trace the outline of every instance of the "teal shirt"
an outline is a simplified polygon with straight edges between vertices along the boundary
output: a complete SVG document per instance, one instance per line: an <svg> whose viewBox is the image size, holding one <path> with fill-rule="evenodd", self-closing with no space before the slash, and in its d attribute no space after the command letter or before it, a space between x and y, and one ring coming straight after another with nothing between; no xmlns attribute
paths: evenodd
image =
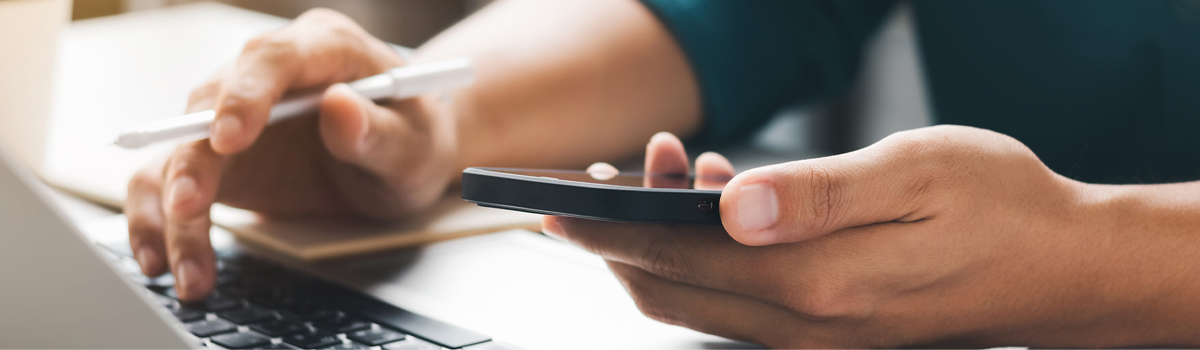
<svg viewBox="0 0 1200 350"><path fill-rule="evenodd" d="M1200 179L1200 0L1129 1L1125 0L913 0L913 7L935 122L981 127L1006 134L1026 143L1052 170L1069 177L1093 183L1157 183ZM701 138L715 143L744 137L784 106L844 93L855 77L865 42L893 6L895 1L841 0L723 0L717 1L643 0L669 28L687 55L700 84L706 123Z"/></svg>

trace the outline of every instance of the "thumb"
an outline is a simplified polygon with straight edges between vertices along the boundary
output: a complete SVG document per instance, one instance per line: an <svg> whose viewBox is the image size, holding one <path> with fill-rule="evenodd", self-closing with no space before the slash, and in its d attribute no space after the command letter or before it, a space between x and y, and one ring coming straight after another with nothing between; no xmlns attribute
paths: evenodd
<svg viewBox="0 0 1200 350"><path fill-rule="evenodd" d="M320 130L322 138L327 148L335 157L347 162L355 163L365 157L367 150L366 138L371 124L369 113L376 112L371 110L375 106L373 102L358 94L347 85L339 83L331 86L325 92L321 107Z"/></svg>
<svg viewBox="0 0 1200 350"><path fill-rule="evenodd" d="M805 160L766 166L747 171L733 178L725 188L720 204L723 224L733 239L747 245L756 246L803 241L845 228L903 219L913 213L919 206L921 201L906 190L918 174L907 169L902 162L888 159L887 152L881 152L872 146L855 152L822 158Z"/></svg>
<svg viewBox="0 0 1200 350"><path fill-rule="evenodd" d="M379 106L375 102L360 95L347 85L339 83L331 86L326 91L322 102L320 122L320 133L327 149L339 160L364 168L378 175L387 177L397 170L395 163L421 157L421 151L428 151L419 141L427 141L429 137L421 137L421 133L429 134L430 130L417 130L407 117L395 110Z"/></svg>
<svg viewBox="0 0 1200 350"><path fill-rule="evenodd" d="M440 196L443 187L431 185L444 180L446 171L441 164L429 160L444 156L437 146L439 131L421 111L418 103L408 100L392 102L395 109L383 107L358 94L345 84L336 84L329 87L324 94L319 121L320 133L326 148L336 159L363 170L377 179L361 178L362 171L350 171L351 177L369 181L354 180L354 197L373 198L369 201L352 201L360 211L372 216L387 217L423 206ZM381 188L370 187L378 181Z"/></svg>

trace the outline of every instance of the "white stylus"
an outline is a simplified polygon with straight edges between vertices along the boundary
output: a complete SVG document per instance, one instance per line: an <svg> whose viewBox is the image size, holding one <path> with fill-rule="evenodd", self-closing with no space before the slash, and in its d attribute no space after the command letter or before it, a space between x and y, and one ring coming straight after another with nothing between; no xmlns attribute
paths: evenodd
<svg viewBox="0 0 1200 350"><path fill-rule="evenodd" d="M465 58L399 67L380 74L355 81L348 84L354 91L372 100L408 98L436 90L444 90L468 86L474 82L474 75L470 59ZM210 137L210 129L215 117L215 110L207 110L147 123L118 135L113 144L121 147L133 149L164 141L185 139L194 140L204 139ZM280 100L271 110L267 125L317 110L322 99L322 91L302 95L288 96Z"/></svg>

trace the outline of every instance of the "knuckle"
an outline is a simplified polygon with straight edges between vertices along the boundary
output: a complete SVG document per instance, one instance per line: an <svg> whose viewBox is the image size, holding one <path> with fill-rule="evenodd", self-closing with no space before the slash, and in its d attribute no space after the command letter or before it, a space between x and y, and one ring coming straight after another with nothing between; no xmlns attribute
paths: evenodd
<svg viewBox="0 0 1200 350"><path fill-rule="evenodd" d="M182 175L198 176L207 168L216 165L211 150L208 150L208 141L201 140L181 145L177 147L170 157L169 161L164 165L161 177L163 179L174 179Z"/></svg>
<svg viewBox="0 0 1200 350"><path fill-rule="evenodd" d="M277 31L264 34L256 37L250 40L243 46L242 56L261 55L273 56L294 55L298 50L297 43L289 36Z"/></svg>
<svg viewBox="0 0 1200 350"><path fill-rule="evenodd" d="M155 167L147 167L134 174L129 183L127 190L131 193L139 193L155 189L161 185L161 171Z"/></svg>
<svg viewBox="0 0 1200 350"><path fill-rule="evenodd" d="M337 11L327 8L318 7L306 11L297 17L297 23L324 23L322 24L350 21L348 17Z"/></svg>
<svg viewBox="0 0 1200 350"><path fill-rule="evenodd" d="M947 126L939 126L896 133L886 138L890 150L888 154L890 161L902 164L910 170L911 175L904 188L910 198L919 198L914 195L926 194L939 189L950 187L948 183L955 183L960 176L969 173L968 165L977 153L970 147L964 147L960 139L950 134L959 132L961 127Z"/></svg>
<svg viewBox="0 0 1200 350"><path fill-rule="evenodd" d="M298 20L298 22L311 24L320 27L319 31L331 36L334 40L331 42L339 44L358 43L366 33L354 20L339 12L325 8L317 8L304 13Z"/></svg>
<svg viewBox="0 0 1200 350"><path fill-rule="evenodd" d="M907 159L917 158L941 150L952 149L952 147L944 147L937 134L940 134L937 129L929 128L931 129L921 129L901 131L890 135L884 139L892 153Z"/></svg>
<svg viewBox="0 0 1200 350"><path fill-rule="evenodd" d="M239 109L257 100L256 96L257 92L252 84L232 84L230 88L222 90L218 99L219 110ZM242 115L236 113L234 115Z"/></svg>
<svg viewBox="0 0 1200 350"><path fill-rule="evenodd" d="M192 154L187 151L180 151L175 155L169 165L164 169L163 176L166 179L174 179L190 174L193 168L192 164L195 163L191 160Z"/></svg>
<svg viewBox="0 0 1200 350"><path fill-rule="evenodd" d="M803 180L804 185L799 189L808 200L807 207L803 208L801 213L806 230L810 232L820 231L833 226L838 216L839 199L843 191L842 186L837 180L837 175L834 170L818 165L803 166L797 170L797 178Z"/></svg>
<svg viewBox="0 0 1200 350"><path fill-rule="evenodd" d="M687 254L674 238L664 236L653 239L647 246L643 254L642 260L647 271L671 281L685 283L694 283L695 272L694 267Z"/></svg>

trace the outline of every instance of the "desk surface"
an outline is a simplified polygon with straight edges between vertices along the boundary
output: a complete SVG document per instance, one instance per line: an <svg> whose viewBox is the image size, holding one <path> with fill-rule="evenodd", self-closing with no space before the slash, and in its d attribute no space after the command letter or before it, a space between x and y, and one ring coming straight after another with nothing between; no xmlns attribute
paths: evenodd
<svg viewBox="0 0 1200 350"><path fill-rule="evenodd" d="M576 248L527 231L511 231L445 242L382 257L333 265L297 267L365 291L396 305L530 349L577 348L711 348L746 347L725 339L655 322L641 315L623 289L599 258ZM281 26L285 20L217 4L207 3L78 22L68 32L60 52L57 103L50 148L49 170L61 176L77 175L88 185L109 186L118 181L117 192L140 162L162 153L165 149L149 149L138 157L118 157L96 136L144 120L170 115L182 110L188 93L222 63L234 58L243 42L257 33ZM87 221L88 234L99 239L122 239L126 232L120 216L94 221L108 212L71 198L58 197L72 219ZM165 41L178 50L163 50L146 44ZM218 233L213 239L228 241L228 235ZM114 165L103 157L121 158Z"/></svg>
<svg viewBox="0 0 1200 350"><path fill-rule="evenodd" d="M214 3L198 3L188 5L86 20L74 22L61 38L43 177L57 186L79 193L90 194L92 198L113 205L123 201L127 182L136 171L173 148L172 144L160 144L137 150L120 149L110 144L118 132L144 122L183 114L190 91L205 82L220 66L235 59L245 42L259 34L286 25L287 20Z"/></svg>

